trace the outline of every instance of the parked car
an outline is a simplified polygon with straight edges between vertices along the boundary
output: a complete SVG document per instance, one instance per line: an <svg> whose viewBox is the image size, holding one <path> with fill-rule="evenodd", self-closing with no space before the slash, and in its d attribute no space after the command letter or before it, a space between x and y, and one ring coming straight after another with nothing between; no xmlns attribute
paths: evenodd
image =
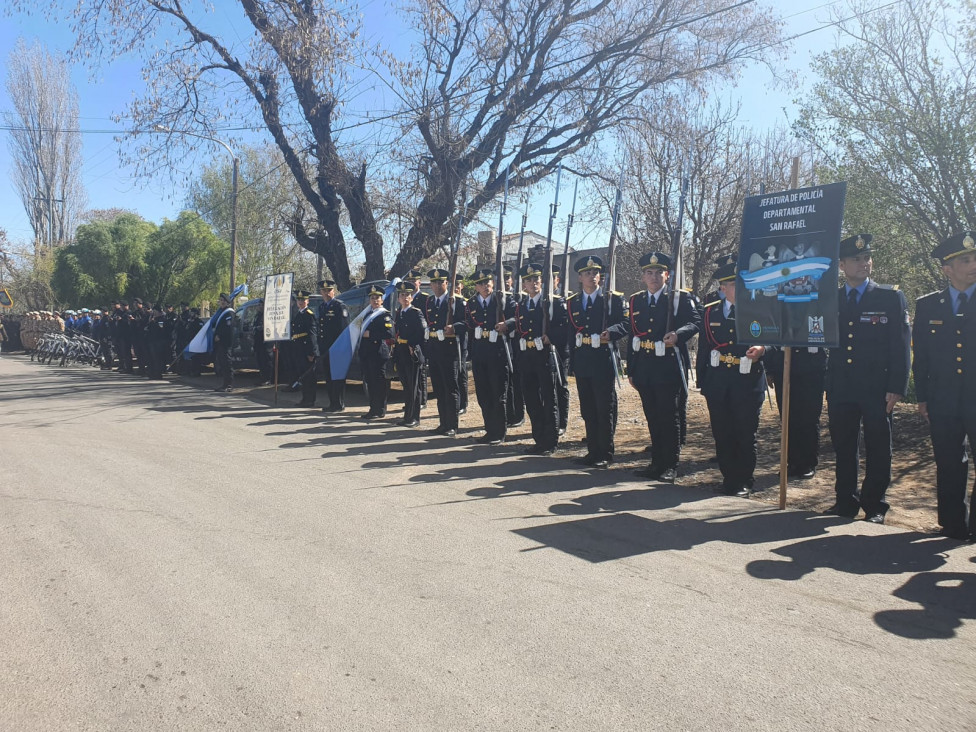
<svg viewBox="0 0 976 732"><path fill-rule="evenodd" d="M231 354L235 368L244 369L258 369L253 346L254 329L264 327L258 315L260 299L252 299L239 306L236 310L235 329L235 344ZM347 305L350 320L354 319L368 304L368 292L374 284L384 287L388 284L388 280L375 280L362 283L336 297ZM361 380L362 376L357 354L354 355L347 378L353 380ZM309 306L316 314L322 301L321 295L315 294L309 298ZM272 344L268 344L269 350Z"/></svg>

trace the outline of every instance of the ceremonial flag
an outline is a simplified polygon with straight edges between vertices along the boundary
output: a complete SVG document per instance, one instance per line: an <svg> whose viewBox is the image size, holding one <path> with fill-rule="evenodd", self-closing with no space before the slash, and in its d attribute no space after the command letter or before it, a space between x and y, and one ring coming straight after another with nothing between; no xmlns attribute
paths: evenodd
<svg viewBox="0 0 976 732"><path fill-rule="evenodd" d="M213 336L216 325L221 318L233 314L234 310L232 306L218 311L201 327L197 334L186 347L183 352L183 359L191 360L194 354L207 353L213 351ZM230 297L232 303L238 295L247 296L248 290L246 283L234 289Z"/></svg>
<svg viewBox="0 0 976 732"><path fill-rule="evenodd" d="M329 349L329 355L330 375L332 380L342 380L346 378L354 355L357 350L366 317L372 312L369 307L365 307L360 313L343 331ZM384 293L384 304L388 301L392 304L396 296L396 285L402 280L397 277L386 286Z"/></svg>

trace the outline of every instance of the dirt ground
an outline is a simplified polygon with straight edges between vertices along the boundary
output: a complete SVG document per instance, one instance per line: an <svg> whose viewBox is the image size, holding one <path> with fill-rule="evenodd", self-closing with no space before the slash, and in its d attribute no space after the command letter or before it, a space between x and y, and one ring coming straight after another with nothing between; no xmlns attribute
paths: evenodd
<svg viewBox="0 0 976 732"><path fill-rule="evenodd" d="M911 404L898 404L894 413L893 477L886 499L892 508L887 515L887 523L918 531L936 531L935 467L927 426ZM683 448L677 484L709 491L722 482L717 463L708 461L715 453L705 400L693 386L689 401L687 444ZM617 458L609 470L621 472L621 480L632 480L632 470L647 466L650 455L644 451L650 440L638 393L624 382L618 390L618 424L615 441ZM751 499L778 506L779 487L780 422L774 399L764 404L760 422L759 457L755 476L757 491ZM810 480L791 480L788 485L787 507L821 512L833 503L834 456L826 429L826 407L821 422L820 464L816 476ZM575 384L571 383L570 426L553 459L564 459L583 454L584 427L579 415ZM459 439L471 439L483 435L480 411L471 379L469 385L469 409L460 419ZM350 381L346 402L350 413L361 411L365 404L360 384ZM509 432L508 442L529 445L530 427L527 419L525 425ZM390 397L390 419L399 418L401 398L398 383L394 382ZM421 413L421 428L436 426L436 407L432 401ZM279 392L279 406L297 402L301 395ZM262 401L271 399L271 388L249 389ZM320 386L319 404L327 403L324 387ZM250 378L244 376L237 382L246 388Z"/></svg>

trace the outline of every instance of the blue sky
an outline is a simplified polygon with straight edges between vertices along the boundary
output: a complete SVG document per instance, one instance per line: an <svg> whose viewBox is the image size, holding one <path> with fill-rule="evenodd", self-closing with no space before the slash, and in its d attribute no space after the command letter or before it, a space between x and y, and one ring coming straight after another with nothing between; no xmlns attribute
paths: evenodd
<svg viewBox="0 0 976 732"><path fill-rule="evenodd" d="M146 219L159 223L163 218L175 218L182 207L185 193L181 185L164 176L149 180L135 177L132 170L119 165L118 146L110 133L98 132L123 127L111 120L141 88L138 61L133 59L103 66L93 80L87 67L74 67L71 74L79 94L83 149L83 177L91 208L121 207L135 210ZM785 123L795 114L792 100L803 91L775 84L767 68L756 66L747 69L738 85L716 93L732 102L741 101L741 123L761 130ZM20 36L30 43L39 38L53 53L64 53L73 43L67 24L56 24L36 14L30 16L0 17L0 57L5 63ZM10 178L11 170L7 134L0 146L0 224L14 243L26 243L33 235ZM812 54L833 47L835 34L831 27L796 40L780 68L802 76ZM826 24L829 20L829 6L820 0L799 0L786 12L786 35L798 34ZM362 5L369 31L375 24L377 41L395 21L391 2L368 0ZM246 24L219 2L214 22L239 38L247 37ZM546 229L549 193L540 192L530 214L529 227L543 233ZM191 163L198 168L227 153L215 145L202 145ZM0 113L12 110L5 84L0 89ZM517 226L518 216L511 212L508 226ZM568 213L568 203L560 209L560 220ZM572 196L564 181L563 197Z"/></svg>

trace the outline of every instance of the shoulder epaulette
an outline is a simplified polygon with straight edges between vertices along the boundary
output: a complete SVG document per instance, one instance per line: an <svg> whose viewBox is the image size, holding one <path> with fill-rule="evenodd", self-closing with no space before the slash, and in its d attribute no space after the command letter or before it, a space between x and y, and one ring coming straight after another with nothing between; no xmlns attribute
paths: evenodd
<svg viewBox="0 0 976 732"><path fill-rule="evenodd" d="M578 297L580 293L573 293L573 294L568 297L567 300L570 300Z"/></svg>
<svg viewBox="0 0 976 732"><path fill-rule="evenodd" d="M875 284L878 289L890 290L895 291L899 290L899 285L881 284Z"/></svg>
<svg viewBox="0 0 976 732"><path fill-rule="evenodd" d="M679 288L679 289L680 292L684 292L690 294L692 294L692 290L687 288Z"/></svg>
<svg viewBox="0 0 976 732"><path fill-rule="evenodd" d="M707 304L704 307L708 308L716 305L721 304L722 300L721 299Z"/></svg>
<svg viewBox="0 0 976 732"><path fill-rule="evenodd" d="M646 292L646 290L642 290L636 292L629 296L629 299L636 297L640 295L645 292Z"/></svg>
<svg viewBox="0 0 976 732"><path fill-rule="evenodd" d="M623 292L619 291L611 291L613 295L619 296L620 297L624 297Z"/></svg>

